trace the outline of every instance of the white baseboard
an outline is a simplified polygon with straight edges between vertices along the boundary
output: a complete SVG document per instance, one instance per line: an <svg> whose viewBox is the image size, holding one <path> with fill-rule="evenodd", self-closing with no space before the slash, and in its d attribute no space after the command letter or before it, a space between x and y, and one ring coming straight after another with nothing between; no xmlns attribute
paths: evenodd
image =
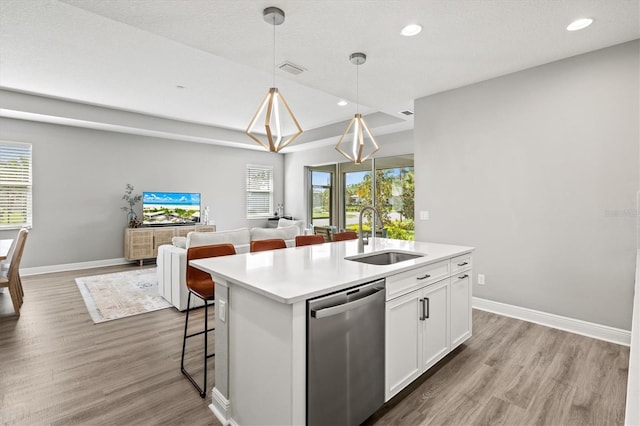
<svg viewBox="0 0 640 426"><path fill-rule="evenodd" d="M479 298L473 296L472 306L477 309L495 313L562 330L626 346L630 346L631 338L631 332L626 330L616 328L566 317L526 308L516 306Z"/></svg>
<svg viewBox="0 0 640 426"><path fill-rule="evenodd" d="M95 261L82 262L66 264L43 266L44 267L22 268L20 270L20 275L24 276L67 271L77 270L119 265L131 263L123 258L117 258L113 259L110 259Z"/></svg>
<svg viewBox="0 0 640 426"><path fill-rule="evenodd" d="M236 423L229 417L230 413L230 401L223 395L222 395L218 389L214 387L212 390L212 403L208 406L218 420L224 425L231 425Z"/></svg>

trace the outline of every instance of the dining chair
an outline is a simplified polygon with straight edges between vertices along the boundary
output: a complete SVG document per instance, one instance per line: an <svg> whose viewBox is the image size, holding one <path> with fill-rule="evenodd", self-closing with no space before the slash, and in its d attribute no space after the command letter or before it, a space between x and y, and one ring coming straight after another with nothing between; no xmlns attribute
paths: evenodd
<svg viewBox="0 0 640 426"><path fill-rule="evenodd" d="M314 229L314 234L323 236L325 242L329 242L332 241L332 228L328 226L314 226L313 231Z"/></svg>
<svg viewBox="0 0 640 426"><path fill-rule="evenodd" d="M357 239L358 237L356 232L354 231L344 231L342 232L338 232L333 234L333 241L341 241Z"/></svg>
<svg viewBox="0 0 640 426"><path fill-rule="evenodd" d="M215 330L215 327L208 329L208 312L209 302L215 301L215 284L210 274L206 272L189 265L189 261L191 260L223 256L236 254L233 244L218 244L214 245L190 247L187 251L187 260L186 283L188 290L187 306L185 318L185 322L181 360L181 372L185 375L198 391L201 397L204 398L206 394L207 384L207 360L216 354L208 354L208 333ZM204 334L204 370L203 387L201 388L193 377L186 370L184 366L184 362L186 343L186 339ZM203 300L205 309L204 318L204 330L187 335L190 307L191 294Z"/></svg>
<svg viewBox="0 0 640 426"><path fill-rule="evenodd" d="M295 243L296 247L310 245L319 244L323 244L325 241L323 236L321 235L300 235L295 237Z"/></svg>
<svg viewBox="0 0 640 426"><path fill-rule="evenodd" d="M14 251L10 262L8 271L6 276L0 276L0 288L8 288L12 301L15 313L18 317L20 314L20 308L23 302L24 293L23 292L19 274L19 268L29 230L23 227L19 232L17 237Z"/></svg>
<svg viewBox="0 0 640 426"><path fill-rule="evenodd" d="M7 277L10 264L12 259L15 252L16 245L17 241L17 238L14 238L7 252L6 256L4 260L0 261L0 276ZM21 279L18 272L18 285L21 295L24 296L24 291L22 286ZM20 229L25 229L28 231L31 227L24 227Z"/></svg>
<svg viewBox="0 0 640 426"><path fill-rule="evenodd" d="M282 239L266 239L264 240L257 240L251 241L250 246L250 252L256 252L287 248L285 241Z"/></svg>

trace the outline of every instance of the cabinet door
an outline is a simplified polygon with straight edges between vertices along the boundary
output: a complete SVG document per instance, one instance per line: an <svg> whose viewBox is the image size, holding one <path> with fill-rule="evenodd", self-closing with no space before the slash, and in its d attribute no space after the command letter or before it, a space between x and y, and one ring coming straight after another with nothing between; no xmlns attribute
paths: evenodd
<svg viewBox="0 0 640 426"><path fill-rule="evenodd" d="M158 254L158 247L162 245L172 244L172 240L174 236L174 228L167 228L163 229L154 229L154 249L153 253L156 257Z"/></svg>
<svg viewBox="0 0 640 426"><path fill-rule="evenodd" d="M418 290L387 302L386 307L385 333L386 337L385 372L385 401L387 401L421 374L421 348L420 341L423 323L419 319L421 306L419 301L421 297L422 290Z"/></svg>
<svg viewBox="0 0 640 426"><path fill-rule="evenodd" d="M126 229L125 234L125 258L128 260L137 260L150 258L154 257L153 236L153 230L141 229Z"/></svg>
<svg viewBox="0 0 640 426"><path fill-rule="evenodd" d="M451 349L455 348L471 336L472 332L471 291L471 272L467 271L453 276L451 284Z"/></svg>
<svg viewBox="0 0 640 426"><path fill-rule="evenodd" d="M449 279L445 279L424 289L420 301L421 324L423 324L422 349L422 366L424 370L428 369L449 352L449 340L448 325L449 303L448 297L449 285Z"/></svg>

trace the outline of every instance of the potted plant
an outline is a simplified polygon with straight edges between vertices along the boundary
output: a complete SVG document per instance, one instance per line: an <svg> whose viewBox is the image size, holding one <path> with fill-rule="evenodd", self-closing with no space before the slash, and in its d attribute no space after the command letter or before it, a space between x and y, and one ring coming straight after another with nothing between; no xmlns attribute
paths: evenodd
<svg viewBox="0 0 640 426"><path fill-rule="evenodd" d="M140 194L133 195L134 186L130 184L126 185L125 193L122 198L122 199L126 201L128 205L121 208L124 211L128 211L127 216L128 226L131 228L136 228L140 226L141 222L137 217L137 215L134 210L134 206L141 201L142 197Z"/></svg>

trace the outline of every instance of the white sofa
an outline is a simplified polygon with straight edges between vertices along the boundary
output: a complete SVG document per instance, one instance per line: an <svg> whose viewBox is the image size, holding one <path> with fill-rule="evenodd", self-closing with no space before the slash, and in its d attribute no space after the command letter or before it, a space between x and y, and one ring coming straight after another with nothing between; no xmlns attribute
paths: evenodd
<svg viewBox="0 0 640 426"><path fill-rule="evenodd" d="M172 245L162 245L158 247L157 268L159 291L162 296L180 311L186 310L188 291L186 285L186 254L189 247L228 243L233 244L237 254L249 252L251 241L278 238L284 239L288 247L295 247L295 237L301 234L299 223L293 225L275 228L243 228L234 230L215 232L191 232L185 237L175 237ZM193 298L192 306L200 306L204 303L197 298Z"/></svg>

